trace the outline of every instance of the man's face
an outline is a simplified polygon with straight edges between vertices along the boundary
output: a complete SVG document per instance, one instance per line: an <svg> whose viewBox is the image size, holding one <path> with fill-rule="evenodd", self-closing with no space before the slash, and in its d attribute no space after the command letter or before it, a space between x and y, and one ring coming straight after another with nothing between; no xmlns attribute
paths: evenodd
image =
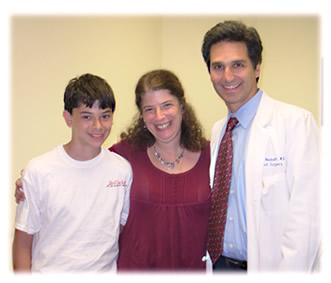
<svg viewBox="0 0 331 283"><path fill-rule="evenodd" d="M215 90L225 103L232 113L235 113L236 111L256 94L257 90L256 78L259 77L260 69L260 64L257 65L255 70L250 59L248 56L248 51L244 42L231 42L223 41L225 42L220 42L213 45L210 50L210 76Z"/></svg>

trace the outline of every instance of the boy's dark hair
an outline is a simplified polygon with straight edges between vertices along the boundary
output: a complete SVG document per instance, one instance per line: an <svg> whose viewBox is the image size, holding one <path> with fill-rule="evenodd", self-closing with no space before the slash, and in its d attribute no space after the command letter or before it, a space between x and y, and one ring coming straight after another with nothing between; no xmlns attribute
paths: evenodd
<svg viewBox="0 0 331 283"><path fill-rule="evenodd" d="M202 46L202 55L210 73L210 51L211 47L215 44L223 41L234 42L242 42L246 44L248 52L248 55L251 61L254 68L256 68L257 64L262 63L262 52L263 48L261 40L259 35L255 28L251 27L248 27L244 24L238 21L226 21L219 23L213 27L205 34Z"/></svg>
<svg viewBox="0 0 331 283"><path fill-rule="evenodd" d="M71 79L68 84L65 90L64 97L64 109L68 111L72 115L72 109L79 107L83 104L91 108L95 101L99 100L99 108L103 109L107 108L111 108L113 113L116 105L114 94L109 84L102 78L98 76L87 73L78 77Z"/></svg>

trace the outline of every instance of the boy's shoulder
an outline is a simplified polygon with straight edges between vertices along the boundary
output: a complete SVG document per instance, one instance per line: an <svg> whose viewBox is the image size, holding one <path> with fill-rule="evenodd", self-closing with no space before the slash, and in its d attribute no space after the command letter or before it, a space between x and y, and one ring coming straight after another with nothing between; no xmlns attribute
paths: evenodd
<svg viewBox="0 0 331 283"><path fill-rule="evenodd" d="M104 151L105 155L105 156L113 165L117 167L119 166L130 169L131 171L131 166L128 160L123 157L120 155L116 153L111 151L108 149L103 147L102 150Z"/></svg>
<svg viewBox="0 0 331 283"><path fill-rule="evenodd" d="M30 160L27 165L25 169L41 172L52 170L55 168L68 168L72 167L73 163L77 165L75 160L69 160L64 151L63 146L64 145L60 145L50 151L45 153ZM102 146L102 156L105 157L97 160L104 160L107 165L113 167L117 168L120 170L131 171L131 166L129 162L123 157L116 153L110 151L106 148ZM87 161L85 165L79 163L79 167L87 167L92 165L90 164L99 164L100 161Z"/></svg>
<svg viewBox="0 0 331 283"><path fill-rule="evenodd" d="M59 155L58 153L60 149L61 146L57 146L51 150L38 156L33 158L29 161L27 166L30 167L42 167L46 165L54 162L58 159Z"/></svg>

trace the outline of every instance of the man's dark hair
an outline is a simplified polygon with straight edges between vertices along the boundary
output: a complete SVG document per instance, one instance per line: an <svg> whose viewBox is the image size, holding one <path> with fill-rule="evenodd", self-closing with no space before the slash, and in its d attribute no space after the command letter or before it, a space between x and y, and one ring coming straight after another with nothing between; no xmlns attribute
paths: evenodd
<svg viewBox="0 0 331 283"><path fill-rule="evenodd" d="M210 51L211 47L215 44L223 41L232 42L242 42L246 44L248 52L248 55L251 61L254 68L262 62L262 52L263 48L261 40L259 35L255 28L249 27L242 23L237 21L226 21L219 23L213 27L205 34L202 46L202 55L210 73Z"/></svg>

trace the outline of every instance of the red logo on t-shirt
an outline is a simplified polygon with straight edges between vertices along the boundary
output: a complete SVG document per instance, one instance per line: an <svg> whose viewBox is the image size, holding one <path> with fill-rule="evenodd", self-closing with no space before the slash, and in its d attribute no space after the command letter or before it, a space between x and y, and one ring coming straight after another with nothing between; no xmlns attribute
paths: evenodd
<svg viewBox="0 0 331 283"><path fill-rule="evenodd" d="M127 186L126 181L127 180L121 180L118 179L114 180L110 180L106 187L108 188L117 187L125 187Z"/></svg>

